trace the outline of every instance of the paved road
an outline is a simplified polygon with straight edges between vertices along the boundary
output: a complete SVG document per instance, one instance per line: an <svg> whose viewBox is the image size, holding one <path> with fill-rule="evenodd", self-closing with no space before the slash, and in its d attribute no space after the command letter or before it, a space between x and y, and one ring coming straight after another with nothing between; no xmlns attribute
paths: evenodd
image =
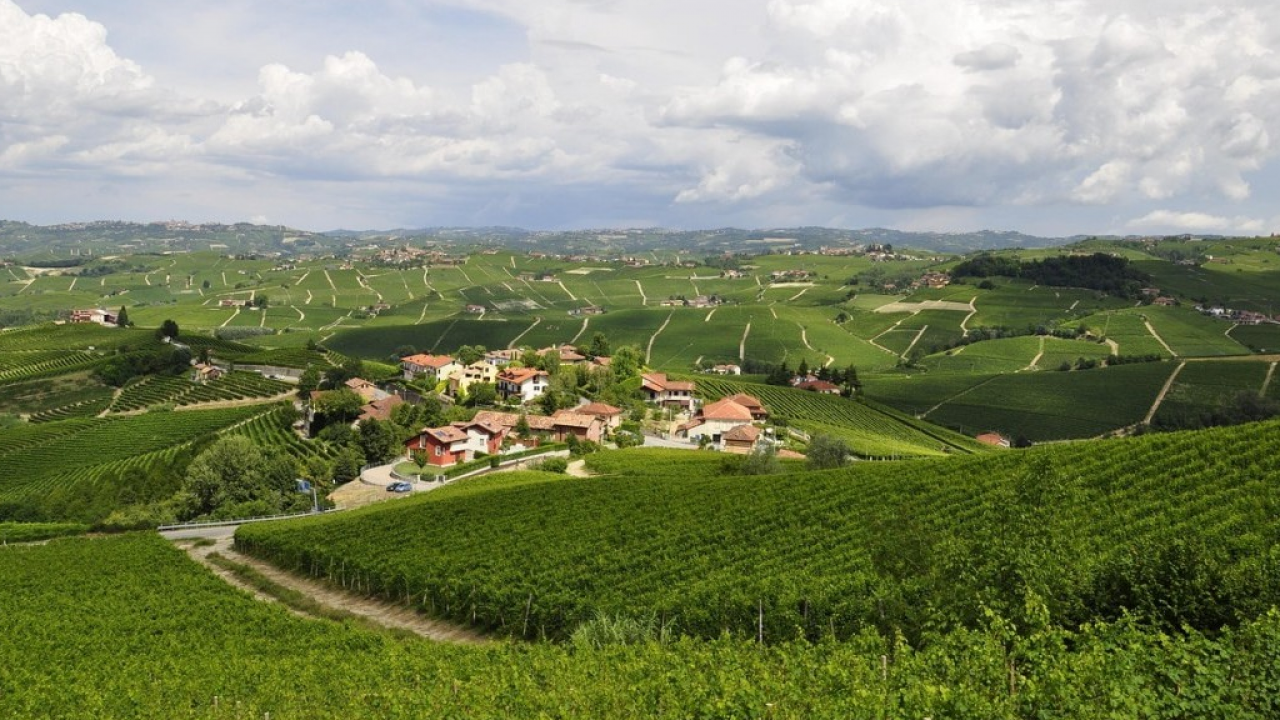
<svg viewBox="0 0 1280 720"><path fill-rule="evenodd" d="M643 447L666 448L671 449L698 450L698 445L681 440L672 440L645 435L644 440Z"/></svg>
<svg viewBox="0 0 1280 720"><path fill-rule="evenodd" d="M216 540L233 537L238 525L228 525L224 526L188 528L177 530L164 531L159 534L170 541L179 540L207 538Z"/></svg>

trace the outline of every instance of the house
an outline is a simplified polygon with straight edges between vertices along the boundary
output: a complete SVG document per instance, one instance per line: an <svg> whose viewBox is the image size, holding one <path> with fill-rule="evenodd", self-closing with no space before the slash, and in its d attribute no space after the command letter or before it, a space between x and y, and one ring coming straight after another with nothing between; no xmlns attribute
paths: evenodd
<svg viewBox="0 0 1280 720"><path fill-rule="evenodd" d="M352 378L345 381L344 386L357 394L368 403L384 399L390 394L376 387L372 382L359 378Z"/></svg>
<svg viewBox="0 0 1280 720"><path fill-rule="evenodd" d="M500 367L511 363L519 359L522 354L520 350L516 349L502 349L487 352L483 360L486 363L496 367Z"/></svg>
<svg viewBox="0 0 1280 720"><path fill-rule="evenodd" d="M594 305L590 305L585 307L575 308L568 311L569 316L596 316L605 314L605 309L599 306Z"/></svg>
<svg viewBox="0 0 1280 720"><path fill-rule="evenodd" d="M399 405L405 404L405 401L399 397L394 395L388 395L385 397L373 400L361 408L361 412L357 420L357 424L369 419L373 419L384 422L390 420L393 409Z"/></svg>
<svg viewBox="0 0 1280 720"><path fill-rule="evenodd" d="M611 357L607 356L596 356L589 361L589 368L592 370L607 368L611 366Z"/></svg>
<svg viewBox="0 0 1280 720"><path fill-rule="evenodd" d="M754 449L762 434L762 430L754 425L744 424L732 428L721 436L724 451L735 453L748 454Z"/></svg>
<svg viewBox="0 0 1280 720"><path fill-rule="evenodd" d="M437 467L447 467L467 460L470 447L470 438L467 432L452 426L446 426L437 428L424 428L419 434L407 441L405 447L409 454L419 451L426 453L428 464Z"/></svg>
<svg viewBox="0 0 1280 720"><path fill-rule="evenodd" d="M1011 447L1010 440L998 433L992 432L979 435L975 438L978 442L995 447L1007 448Z"/></svg>
<svg viewBox="0 0 1280 720"><path fill-rule="evenodd" d="M504 399L519 398L520 402L529 402L542 395L545 390L549 387L550 377L546 371L530 368L510 368L498 374L497 391Z"/></svg>
<svg viewBox="0 0 1280 720"><path fill-rule="evenodd" d="M600 402L594 402L574 408L574 412L599 418L602 422L606 430L610 432L615 431L620 427L624 414L622 409Z"/></svg>
<svg viewBox="0 0 1280 720"><path fill-rule="evenodd" d="M1171 307L1177 305L1177 301L1175 298L1166 296L1160 296L1153 299L1153 304L1158 306Z"/></svg>
<svg viewBox="0 0 1280 720"><path fill-rule="evenodd" d="M599 417L570 410L559 410L550 417L554 424L553 431L557 442L565 442L571 435L582 441L601 442L603 437L604 421Z"/></svg>
<svg viewBox="0 0 1280 720"><path fill-rule="evenodd" d="M841 388L833 383L819 379L803 382L796 386L798 389L828 395L841 395Z"/></svg>
<svg viewBox="0 0 1280 720"><path fill-rule="evenodd" d="M464 367L450 375L448 379L448 393L455 397L468 392L471 385L485 383L496 384L499 372L497 366L481 360Z"/></svg>
<svg viewBox="0 0 1280 720"><path fill-rule="evenodd" d="M488 420L473 420L466 422L455 422L450 425L466 433L468 438L467 444L468 460L473 459L479 453L494 455L501 452L503 442L507 434L506 428L501 424Z"/></svg>
<svg viewBox="0 0 1280 720"><path fill-rule="evenodd" d="M679 427L679 431L685 433L690 440L705 438L713 444L719 445L727 432L741 425L749 425L754 422L752 410L730 399L723 399L716 402L708 404L701 408L693 419Z"/></svg>
<svg viewBox="0 0 1280 720"><path fill-rule="evenodd" d="M510 413L494 411L480 411L473 417L473 422L484 422L494 424L502 427L508 436L515 434L515 429L518 425L521 415L514 413ZM531 433L554 433L554 422L551 417L536 415L524 415Z"/></svg>
<svg viewBox="0 0 1280 720"><path fill-rule="evenodd" d="M451 356L442 355L418 354L402 358L401 363L405 380L413 380L419 377L423 377L429 382L436 382L447 377L461 367Z"/></svg>
<svg viewBox="0 0 1280 720"><path fill-rule="evenodd" d="M210 364L198 363L194 365L193 374L193 381L203 384L222 377L225 371L220 367Z"/></svg>
<svg viewBox="0 0 1280 720"><path fill-rule="evenodd" d="M742 368L736 364L719 364L712 367L709 372L713 374L722 375L742 375Z"/></svg>
<svg viewBox="0 0 1280 720"><path fill-rule="evenodd" d="M686 410L692 410L694 403L693 393L694 384L690 382L668 380L666 373L650 373L642 375L642 389L648 401L664 406L680 407Z"/></svg>
<svg viewBox="0 0 1280 720"><path fill-rule="evenodd" d="M748 409L751 413L754 421L764 421L768 419L769 413L758 398L744 393L737 393L726 398Z"/></svg>
<svg viewBox="0 0 1280 720"><path fill-rule="evenodd" d="M486 306L479 304L468 304L465 308L465 312L469 314L484 314L486 311Z"/></svg>
<svg viewBox="0 0 1280 720"><path fill-rule="evenodd" d="M114 326L118 324L118 315L112 312L98 308L99 309L79 310L72 311L70 319L70 323L94 323L105 326Z"/></svg>

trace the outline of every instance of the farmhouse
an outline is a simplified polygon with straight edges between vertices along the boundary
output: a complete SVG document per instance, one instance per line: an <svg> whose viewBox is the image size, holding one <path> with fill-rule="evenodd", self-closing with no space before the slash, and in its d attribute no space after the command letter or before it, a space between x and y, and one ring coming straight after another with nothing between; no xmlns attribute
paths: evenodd
<svg viewBox="0 0 1280 720"><path fill-rule="evenodd" d="M642 389L648 401L664 406L680 407L686 410L692 410L694 403L693 393L694 384L690 382L668 380L666 373L650 373L642 375Z"/></svg>
<svg viewBox="0 0 1280 720"><path fill-rule="evenodd" d="M474 419L468 422L455 422L450 425L466 433L468 438L467 444L468 460L473 459L478 452L493 455L500 453L507 431L501 424L490 421Z"/></svg>
<svg viewBox="0 0 1280 720"><path fill-rule="evenodd" d="M742 367L736 364L719 364L712 367L708 372L712 374L723 375L742 375Z"/></svg>
<svg viewBox="0 0 1280 720"><path fill-rule="evenodd" d="M585 307L577 308L568 311L568 314L572 316L596 316L605 314L606 310L602 307L594 305L590 305Z"/></svg>
<svg viewBox="0 0 1280 720"><path fill-rule="evenodd" d="M367 402L373 402L379 400L385 399L389 394L378 388L371 382L361 378L351 378L344 383L345 387L356 393Z"/></svg>
<svg viewBox="0 0 1280 720"><path fill-rule="evenodd" d="M72 311L70 319L70 323L94 323L105 326L114 326L118 324L118 315L109 311L98 308L99 309L79 310Z"/></svg>
<svg viewBox="0 0 1280 720"><path fill-rule="evenodd" d="M502 372L498 375L497 392L505 399L518 398L522 402L529 402L542 395L549 385L551 376L545 371L529 368L513 368Z"/></svg>
<svg viewBox="0 0 1280 720"><path fill-rule="evenodd" d="M215 380L223 376L224 372L223 368L211 364L199 363L194 366L193 373L193 381L200 383L206 383L212 380Z"/></svg>
<svg viewBox="0 0 1280 720"><path fill-rule="evenodd" d="M743 424L731 429L723 435L722 439L724 451L735 453L748 454L754 449L762 434L761 429L753 425Z"/></svg>
<svg viewBox="0 0 1280 720"><path fill-rule="evenodd" d="M486 363L495 367L501 367L519 359L521 355L521 351L517 349L501 349L487 352L483 360Z"/></svg>
<svg viewBox="0 0 1280 720"><path fill-rule="evenodd" d="M484 314L486 310L485 306L480 304L468 304L465 308L466 313L471 314Z"/></svg>
<svg viewBox="0 0 1280 720"><path fill-rule="evenodd" d="M738 393L725 398L747 408L751 413L754 421L763 421L767 420L769 414L759 399L753 396L742 393Z"/></svg>
<svg viewBox="0 0 1280 720"><path fill-rule="evenodd" d="M521 415L514 413L509 413L494 411L480 411L473 417L473 422L483 422L501 426L508 435L512 435L519 422ZM524 415L526 421L531 433L554 433L554 422L551 417L536 415Z"/></svg>
<svg viewBox="0 0 1280 720"><path fill-rule="evenodd" d="M413 380L419 377L423 377L429 382L435 382L441 379L445 378L460 367L453 358L447 355L440 355L418 354L402 358L401 363L405 380Z"/></svg>
<svg viewBox="0 0 1280 720"><path fill-rule="evenodd" d="M803 382L795 386L799 389L820 394L831 395L841 395L841 387L827 381L818 379Z"/></svg>
<svg viewBox="0 0 1280 720"><path fill-rule="evenodd" d="M744 425L750 426L756 419L751 409L731 399L727 398L707 405L700 409L694 418L680 427L679 431L685 433L690 440L705 438L718 446L730 431ZM744 433L740 432L734 436L740 443L743 439ZM758 435L750 441L754 443Z"/></svg>

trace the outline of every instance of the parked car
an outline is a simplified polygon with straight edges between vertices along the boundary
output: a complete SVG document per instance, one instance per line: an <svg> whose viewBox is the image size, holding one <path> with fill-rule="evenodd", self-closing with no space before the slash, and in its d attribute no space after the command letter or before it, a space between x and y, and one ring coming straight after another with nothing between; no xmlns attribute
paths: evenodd
<svg viewBox="0 0 1280 720"><path fill-rule="evenodd" d="M389 492L402 493L412 491L412 485L410 482L402 481L397 481L388 485L386 489Z"/></svg>

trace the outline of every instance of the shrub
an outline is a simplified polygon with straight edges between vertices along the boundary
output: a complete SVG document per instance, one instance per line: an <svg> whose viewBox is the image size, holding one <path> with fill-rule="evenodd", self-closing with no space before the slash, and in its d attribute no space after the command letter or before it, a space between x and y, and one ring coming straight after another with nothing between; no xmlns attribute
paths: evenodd
<svg viewBox="0 0 1280 720"><path fill-rule="evenodd" d="M536 465L535 469L545 472L558 473L562 474L567 472L568 460L562 457L553 457L544 460Z"/></svg>

